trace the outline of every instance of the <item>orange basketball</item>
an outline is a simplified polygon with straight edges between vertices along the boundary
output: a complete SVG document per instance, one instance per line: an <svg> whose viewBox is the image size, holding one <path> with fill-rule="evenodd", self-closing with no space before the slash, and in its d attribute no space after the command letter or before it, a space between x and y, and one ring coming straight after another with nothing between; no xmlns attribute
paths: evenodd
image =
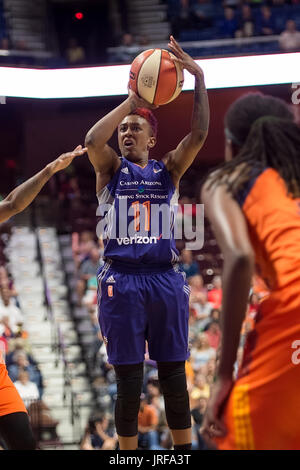
<svg viewBox="0 0 300 470"><path fill-rule="evenodd" d="M172 60L175 56L170 52L163 49L150 49L143 52L136 57L131 64L129 84L131 89L141 97L148 102L155 105L161 105L166 104L174 100L181 93L184 80L183 72L178 63Z"/></svg>

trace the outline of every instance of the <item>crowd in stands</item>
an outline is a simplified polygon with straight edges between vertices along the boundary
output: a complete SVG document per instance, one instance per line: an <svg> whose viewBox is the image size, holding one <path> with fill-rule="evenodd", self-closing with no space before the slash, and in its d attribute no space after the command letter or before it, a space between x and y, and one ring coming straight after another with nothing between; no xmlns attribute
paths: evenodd
<svg viewBox="0 0 300 470"><path fill-rule="evenodd" d="M187 39L183 32L190 30L193 31L189 36L190 40L196 40L201 38L201 32L205 31L201 39L218 39L273 35L282 33L288 20L295 19L298 26L300 18L299 13L299 1L272 0L268 1L260 0L245 1L241 0L230 0L221 2L217 2L213 0L168 0L168 17L171 23L173 34L181 40ZM192 37L194 31L195 37Z"/></svg>
<svg viewBox="0 0 300 470"><path fill-rule="evenodd" d="M223 55L233 55L239 53L255 53L300 51L300 0L160 0L168 6L165 20L169 22L172 35L182 43L189 41L202 41L247 38L270 37L266 42L254 41L248 44L236 44L205 45L193 46L186 49L193 57ZM118 63L130 63L137 54L137 50L147 49L152 42L146 34L137 34L128 27L128 21L122 21L125 16L123 9L119 14L123 32L114 30L115 25L111 24L109 46L118 46L114 52L104 52L101 56L101 62ZM60 53L54 53L54 58L44 59L43 66L53 67L80 66L97 63L97 53L92 53L82 39L75 34L70 36ZM9 32L5 24L2 2L0 2L0 49L18 51L22 51L22 57L12 57L0 56L1 62L10 64L12 60L16 60L16 64L25 65L35 65L40 60L24 56L28 48L25 40L10 41ZM279 40L271 37L280 35Z"/></svg>
<svg viewBox="0 0 300 470"><path fill-rule="evenodd" d="M51 433L56 433L55 429L58 422L52 419L51 412L43 400L44 390L44 380L36 358L33 356L28 332L26 329L26 316L22 311L19 300L17 291L14 285L13 279L9 271L9 260L5 252L5 248L10 235L7 233L5 227L3 232L0 237L0 352L6 364L8 374L18 391L28 411L33 429L38 443L42 436L42 429L49 429ZM5 442L0 441L0 448L6 449Z"/></svg>

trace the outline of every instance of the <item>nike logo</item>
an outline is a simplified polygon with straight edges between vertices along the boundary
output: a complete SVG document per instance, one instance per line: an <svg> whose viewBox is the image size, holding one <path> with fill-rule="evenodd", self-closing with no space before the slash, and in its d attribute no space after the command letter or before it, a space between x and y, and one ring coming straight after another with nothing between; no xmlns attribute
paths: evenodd
<svg viewBox="0 0 300 470"><path fill-rule="evenodd" d="M162 169L158 169L157 171L157 169L153 169L154 173L158 173L162 171Z"/></svg>

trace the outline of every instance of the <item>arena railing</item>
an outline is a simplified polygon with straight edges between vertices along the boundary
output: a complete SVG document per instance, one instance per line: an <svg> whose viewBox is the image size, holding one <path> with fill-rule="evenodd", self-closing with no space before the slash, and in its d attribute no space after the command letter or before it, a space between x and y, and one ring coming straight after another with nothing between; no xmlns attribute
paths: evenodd
<svg viewBox="0 0 300 470"><path fill-rule="evenodd" d="M70 404L70 422L73 428L73 441L78 444L81 436L81 423L80 406L76 394L73 389L72 384L72 378L71 367L66 352L66 347L63 333L59 325L55 320L54 313L53 314L51 295L50 290L47 285L47 282L44 270L39 238L37 235L38 253L38 258L40 263L42 276L44 285L45 302L47 313L47 319L49 322L51 329L51 349L55 354L55 368L62 362L63 366L63 375L64 379L63 386L63 395L62 397L64 405Z"/></svg>

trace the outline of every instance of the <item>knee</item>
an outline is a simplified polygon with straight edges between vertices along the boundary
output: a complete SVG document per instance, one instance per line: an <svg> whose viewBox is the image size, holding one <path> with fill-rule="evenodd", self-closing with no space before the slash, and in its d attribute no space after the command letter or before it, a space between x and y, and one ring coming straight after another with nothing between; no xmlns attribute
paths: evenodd
<svg viewBox="0 0 300 470"><path fill-rule="evenodd" d="M120 436L128 437L137 435L137 420L140 403L140 399L143 377L143 367L142 363L137 365L129 366L115 366L117 382L117 398L115 410L115 421L117 432Z"/></svg>
<svg viewBox="0 0 300 470"><path fill-rule="evenodd" d="M165 363L161 364L158 364L158 370L159 380L164 397L166 414L167 419L170 429L185 429L191 427L191 417L189 403L189 398L187 388L185 370L185 363Z"/></svg>

